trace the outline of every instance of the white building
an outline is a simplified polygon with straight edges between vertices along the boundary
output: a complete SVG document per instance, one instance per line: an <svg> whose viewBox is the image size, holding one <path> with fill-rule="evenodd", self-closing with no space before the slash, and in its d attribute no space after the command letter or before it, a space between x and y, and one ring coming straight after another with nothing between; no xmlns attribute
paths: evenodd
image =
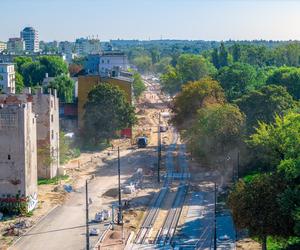
<svg viewBox="0 0 300 250"><path fill-rule="evenodd" d="M14 64L10 63L0 63L0 88L2 91L3 92L8 94L13 93L15 93L15 73Z"/></svg>
<svg viewBox="0 0 300 250"><path fill-rule="evenodd" d="M96 54L101 52L101 48L100 41L99 39L92 39L78 38L80 39L76 39L75 46L75 51L77 55L84 56L90 54Z"/></svg>
<svg viewBox="0 0 300 250"><path fill-rule="evenodd" d="M1 52L7 49L7 44L4 42L0 41L0 52Z"/></svg>
<svg viewBox="0 0 300 250"><path fill-rule="evenodd" d="M9 53L16 54L22 54L25 50L25 43L23 39L21 38L9 38L9 41L7 43L7 49Z"/></svg>
<svg viewBox="0 0 300 250"><path fill-rule="evenodd" d="M116 51L108 51L110 52L105 52L100 55L99 66L99 74L102 76L106 76L110 75L113 76L113 71L126 71L128 68L128 62L127 57L124 52Z"/></svg>
<svg viewBox="0 0 300 250"><path fill-rule="evenodd" d="M34 28L30 27L27 27L22 30L24 31L21 31L21 37L25 42L25 51L27 52L36 53L34 52L39 52L39 42L38 33Z"/></svg>
<svg viewBox="0 0 300 250"><path fill-rule="evenodd" d="M15 195L19 193L28 198L28 210L32 210L37 205L37 149L36 126L36 118L32 108L32 103L29 99L24 101L17 99L15 95L0 95L0 176L0 197L7 195Z"/></svg>
<svg viewBox="0 0 300 250"><path fill-rule="evenodd" d="M65 58L68 63L71 63L73 59L74 59L76 54L74 52L73 54L74 47L74 43L67 41L62 41L61 43L60 41L58 48L58 52L66 56L65 57Z"/></svg>

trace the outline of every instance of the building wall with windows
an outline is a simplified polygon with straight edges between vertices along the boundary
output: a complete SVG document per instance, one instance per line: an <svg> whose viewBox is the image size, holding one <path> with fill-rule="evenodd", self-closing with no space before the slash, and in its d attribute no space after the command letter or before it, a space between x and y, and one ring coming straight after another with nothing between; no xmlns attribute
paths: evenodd
<svg viewBox="0 0 300 250"><path fill-rule="evenodd" d="M0 63L0 90L5 93L9 94L11 93L15 93L15 73L14 64L10 63Z"/></svg>
<svg viewBox="0 0 300 250"><path fill-rule="evenodd" d="M33 110L37 117L37 145L39 149L37 159L38 157L38 178L52 178L58 175L59 161L59 101L57 97L56 91L47 93L44 93L41 87L33 97Z"/></svg>
<svg viewBox="0 0 300 250"><path fill-rule="evenodd" d="M24 52L25 48L25 43L23 39L21 38L9 38L8 42L7 43L7 49L9 53L18 54L22 54Z"/></svg>
<svg viewBox="0 0 300 250"><path fill-rule="evenodd" d="M32 108L32 101L29 97L23 100L18 99L15 95L0 95L0 176L0 196L7 195L16 195L19 191L21 195L23 195L29 198L30 202L37 199L37 151L36 128L36 118Z"/></svg>
<svg viewBox="0 0 300 250"><path fill-rule="evenodd" d="M25 51L28 52L34 53L39 52L39 42L38 31L31 27L25 27L21 32L21 37L25 42Z"/></svg>
<svg viewBox="0 0 300 250"><path fill-rule="evenodd" d="M4 42L0 41L0 52L1 52L7 49L7 44Z"/></svg>

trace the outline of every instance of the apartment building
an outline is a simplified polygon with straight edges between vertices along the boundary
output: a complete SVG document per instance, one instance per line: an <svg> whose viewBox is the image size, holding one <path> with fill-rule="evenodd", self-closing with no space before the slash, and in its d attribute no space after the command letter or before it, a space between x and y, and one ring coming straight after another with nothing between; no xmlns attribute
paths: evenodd
<svg viewBox="0 0 300 250"><path fill-rule="evenodd" d="M37 155L38 163L38 178L52 178L58 175L59 162L59 100L55 89L53 92L50 89L48 93L43 93L43 89L41 87L34 96L32 94L33 102L33 111L37 116L37 145L39 150Z"/></svg>
<svg viewBox="0 0 300 250"><path fill-rule="evenodd" d="M76 39L75 46L75 52L76 54L81 56L85 56L89 54L96 54L101 52L101 48L100 41L99 39L92 39L78 38L80 39Z"/></svg>
<svg viewBox="0 0 300 250"><path fill-rule="evenodd" d="M25 51L27 52L34 53L39 52L39 42L38 31L31 27L27 27L23 29L20 34L22 39L25 41Z"/></svg>
<svg viewBox="0 0 300 250"><path fill-rule="evenodd" d="M23 39L18 37L16 38L9 38L8 42L7 43L7 51L10 53L18 55L18 54L22 54L25 50L25 43Z"/></svg>
<svg viewBox="0 0 300 250"><path fill-rule="evenodd" d="M4 42L0 41L0 53L5 50L7 49L7 44Z"/></svg>
<svg viewBox="0 0 300 250"><path fill-rule="evenodd" d="M0 92L9 93L15 93L15 73L14 64L10 63L0 63Z"/></svg>
<svg viewBox="0 0 300 250"><path fill-rule="evenodd" d="M0 95L0 176L0 196L21 194L29 198L28 210L32 210L37 205L37 149L36 126L36 117L32 107L32 100L30 97L26 98L18 98L14 95Z"/></svg>

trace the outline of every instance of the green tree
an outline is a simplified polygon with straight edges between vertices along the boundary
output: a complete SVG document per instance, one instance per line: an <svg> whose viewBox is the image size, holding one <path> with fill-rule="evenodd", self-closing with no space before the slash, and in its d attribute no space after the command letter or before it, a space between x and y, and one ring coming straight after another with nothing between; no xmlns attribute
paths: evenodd
<svg viewBox="0 0 300 250"><path fill-rule="evenodd" d="M21 72L20 72L23 77L25 86L28 87L37 86L35 85L41 84L45 76L46 70L45 66L42 65L38 62L25 62L21 67Z"/></svg>
<svg viewBox="0 0 300 250"><path fill-rule="evenodd" d="M249 91L254 89L264 83L264 78L263 80L262 75L258 75L255 68L248 64L236 63L231 65L220 69L216 77L225 91L227 98L231 101L240 97Z"/></svg>
<svg viewBox="0 0 300 250"><path fill-rule="evenodd" d="M281 178L275 175L265 174L257 175L248 182L242 180L238 182L229 196L228 202L233 214L233 216L236 226L240 229L248 229L250 235L258 237L262 243L262 249L266 250L267 248L266 241L268 236L279 236L286 237L292 234L294 224L290 215L283 213L278 199L279 195L286 187L285 181Z"/></svg>
<svg viewBox="0 0 300 250"><path fill-rule="evenodd" d="M225 98L223 89L218 82L208 77L194 82L190 82L182 87L182 91L175 97L172 108L172 111L174 115L172 121L178 128L183 127L187 127L194 119L197 114L197 110L205 107L211 104L219 103L221 104L225 102Z"/></svg>
<svg viewBox="0 0 300 250"><path fill-rule="evenodd" d="M287 92L285 88L281 86L271 85L267 85L269 86L264 86L257 90L253 90L243 96L235 101L235 102L239 107L241 111L245 113L246 119L247 129L248 133L253 133L255 128L258 124L259 121L269 123L274 121L275 115L279 115L281 116L286 112L296 107L296 103L293 99L291 95Z"/></svg>
<svg viewBox="0 0 300 250"><path fill-rule="evenodd" d="M17 71L16 70L15 76L16 92L17 94L21 93L24 88L24 83L22 75Z"/></svg>
<svg viewBox="0 0 300 250"><path fill-rule="evenodd" d="M150 57L146 55L144 55L134 58L133 63L137 68L139 72L143 73L151 71L152 62Z"/></svg>
<svg viewBox="0 0 300 250"><path fill-rule="evenodd" d="M226 48L225 47L224 43L222 42L220 46L219 53L219 66L220 68L226 66L228 66L229 62L228 64L228 52Z"/></svg>
<svg viewBox="0 0 300 250"><path fill-rule="evenodd" d="M59 75L61 76L57 76L53 81L51 81L48 87L49 88L56 89L58 94L58 96L61 102L70 103L73 101L74 95L75 84L74 82L69 76L65 75Z"/></svg>
<svg viewBox="0 0 300 250"><path fill-rule="evenodd" d="M68 74L68 69L67 65L63 60L61 57L55 56L40 56L42 57L38 57L38 62L45 67L46 74L47 73L48 73L50 77L54 77L58 76L62 74Z"/></svg>
<svg viewBox="0 0 300 250"><path fill-rule="evenodd" d="M177 60L176 67L169 66L166 73L161 76L163 90L164 90L172 94L178 93L183 85L191 81L196 81L202 78L211 74L215 73L215 69L213 65L209 61L203 57L198 55L182 54Z"/></svg>
<svg viewBox="0 0 300 250"><path fill-rule="evenodd" d="M160 58L160 53L158 49L156 48L152 48L154 49L150 49L152 50L150 51L152 63L153 65L159 62Z"/></svg>
<svg viewBox="0 0 300 250"><path fill-rule="evenodd" d="M249 138L248 143L256 153L259 157L263 163L268 164L274 170L277 166L284 172L288 175L296 177L300 172L300 166L294 161L300 159L300 114L291 112L281 117L276 115L274 123L268 124L261 121L255 133L251 135L250 140Z"/></svg>
<svg viewBox="0 0 300 250"><path fill-rule="evenodd" d="M94 143L95 145L105 139L108 141L115 136L116 131L132 126L134 124L135 120L134 108L127 102L124 92L117 87L106 83L104 83L96 86L89 92L88 96L88 100L85 105L84 124L84 133L85 139L90 141Z"/></svg>
<svg viewBox="0 0 300 250"><path fill-rule="evenodd" d="M31 57L19 56L20 57L15 57L13 60L13 61L16 65L16 70L20 73L22 70L22 66L26 63L32 63L32 59Z"/></svg>
<svg viewBox="0 0 300 250"><path fill-rule="evenodd" d="M154 65L155 69L155 72L160 73L166 73L169 65L170 65L172 58L170 57L162 57L164 58L160 58L162 59Z"/></svg>
<svg viewBox="0 0 300 250"><path fill-rule="evenodd" d="M235 62L239 62L241 57L241 48L239 44L235 43L232 47L232 53L233 61Z"/></svg>
<svg viewBox="0 0 300 250"><path fill-rule="evenodd" d="M219 59L219 53L217 48L215 48L212 53L211 58L212 56L212 62L214 66L218 69L220 68Z"/></svg>
<svg viewBox="0 0 300 250"><path fill-rule="evenodd" d="M199 109L197 117L193 125L189 127L187 127L183 134L183 137L187 142L188 147L192 155L199 157L204 161L211 166L216 166L216 159L223 159L227 156L229 152L237 147L241 139L241 135L243 131L245 117L236 106L229 104L217 104L213 105L210 105L204 108Z"/></svg>
<svg viewBox="0 0 300 250"><path fill-rule="evenodd" d="M135 72L133 75L133 80L134 78L133 85L133 89L134 95L137 99L146 89L146 87L143 80L141 76L138 72Z"/></svg>
<svg viewBox="0 0 300 250"><path fill-rule="evenodd" d="M267 84L270 84L281 85L287 88L287 90L295 99L299 100L300 98L300 70L299 68L289 67L281 67L273 71L273 75L272 73L267 80Z"/></svg>

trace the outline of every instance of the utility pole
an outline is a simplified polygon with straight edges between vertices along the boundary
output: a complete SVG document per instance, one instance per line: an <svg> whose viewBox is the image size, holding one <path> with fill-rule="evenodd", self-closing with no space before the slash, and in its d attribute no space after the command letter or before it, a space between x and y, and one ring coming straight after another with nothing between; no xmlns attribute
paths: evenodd
<svg viewBox="0 0 300 250"><path fill-rule="evenodd" d="M161 137L160 128L161 118L161 114L159 111L159 115L158 130L158 164L157 164L158 166L157 167L158 183L160 183L160 172L161 156Z"/></svg>
<svg viewBox="0 0 300 250"><path fill-rule="evenodd" d="M88 182L86 179L86 249L88 250L90 249L89 236L89 211L88 196Z"/></svg>
<svg viewBox="0 0 300 250"><path fill-rule="evenodd" d="M118 146L118 186L119 202L119 206L118 221L119 226L122 222L122 207L121 194L121 190L120 175L120 150Z"/></svg>
<svg viewBox="0 0 300 250"><path fill-rule="evenodd" d="M240 158L239 160L240 156L240 152L238 150L237 155L237 181L239 178L239 164Z"/></svg>
<svg viewBox="0 0 300 250"><path fill-rule="evenodd" d="M214 250L217 250L217 228L216 213L217 197L217 186L215 181L214 186L214 206L215 204L214 209Z"/></svg>

